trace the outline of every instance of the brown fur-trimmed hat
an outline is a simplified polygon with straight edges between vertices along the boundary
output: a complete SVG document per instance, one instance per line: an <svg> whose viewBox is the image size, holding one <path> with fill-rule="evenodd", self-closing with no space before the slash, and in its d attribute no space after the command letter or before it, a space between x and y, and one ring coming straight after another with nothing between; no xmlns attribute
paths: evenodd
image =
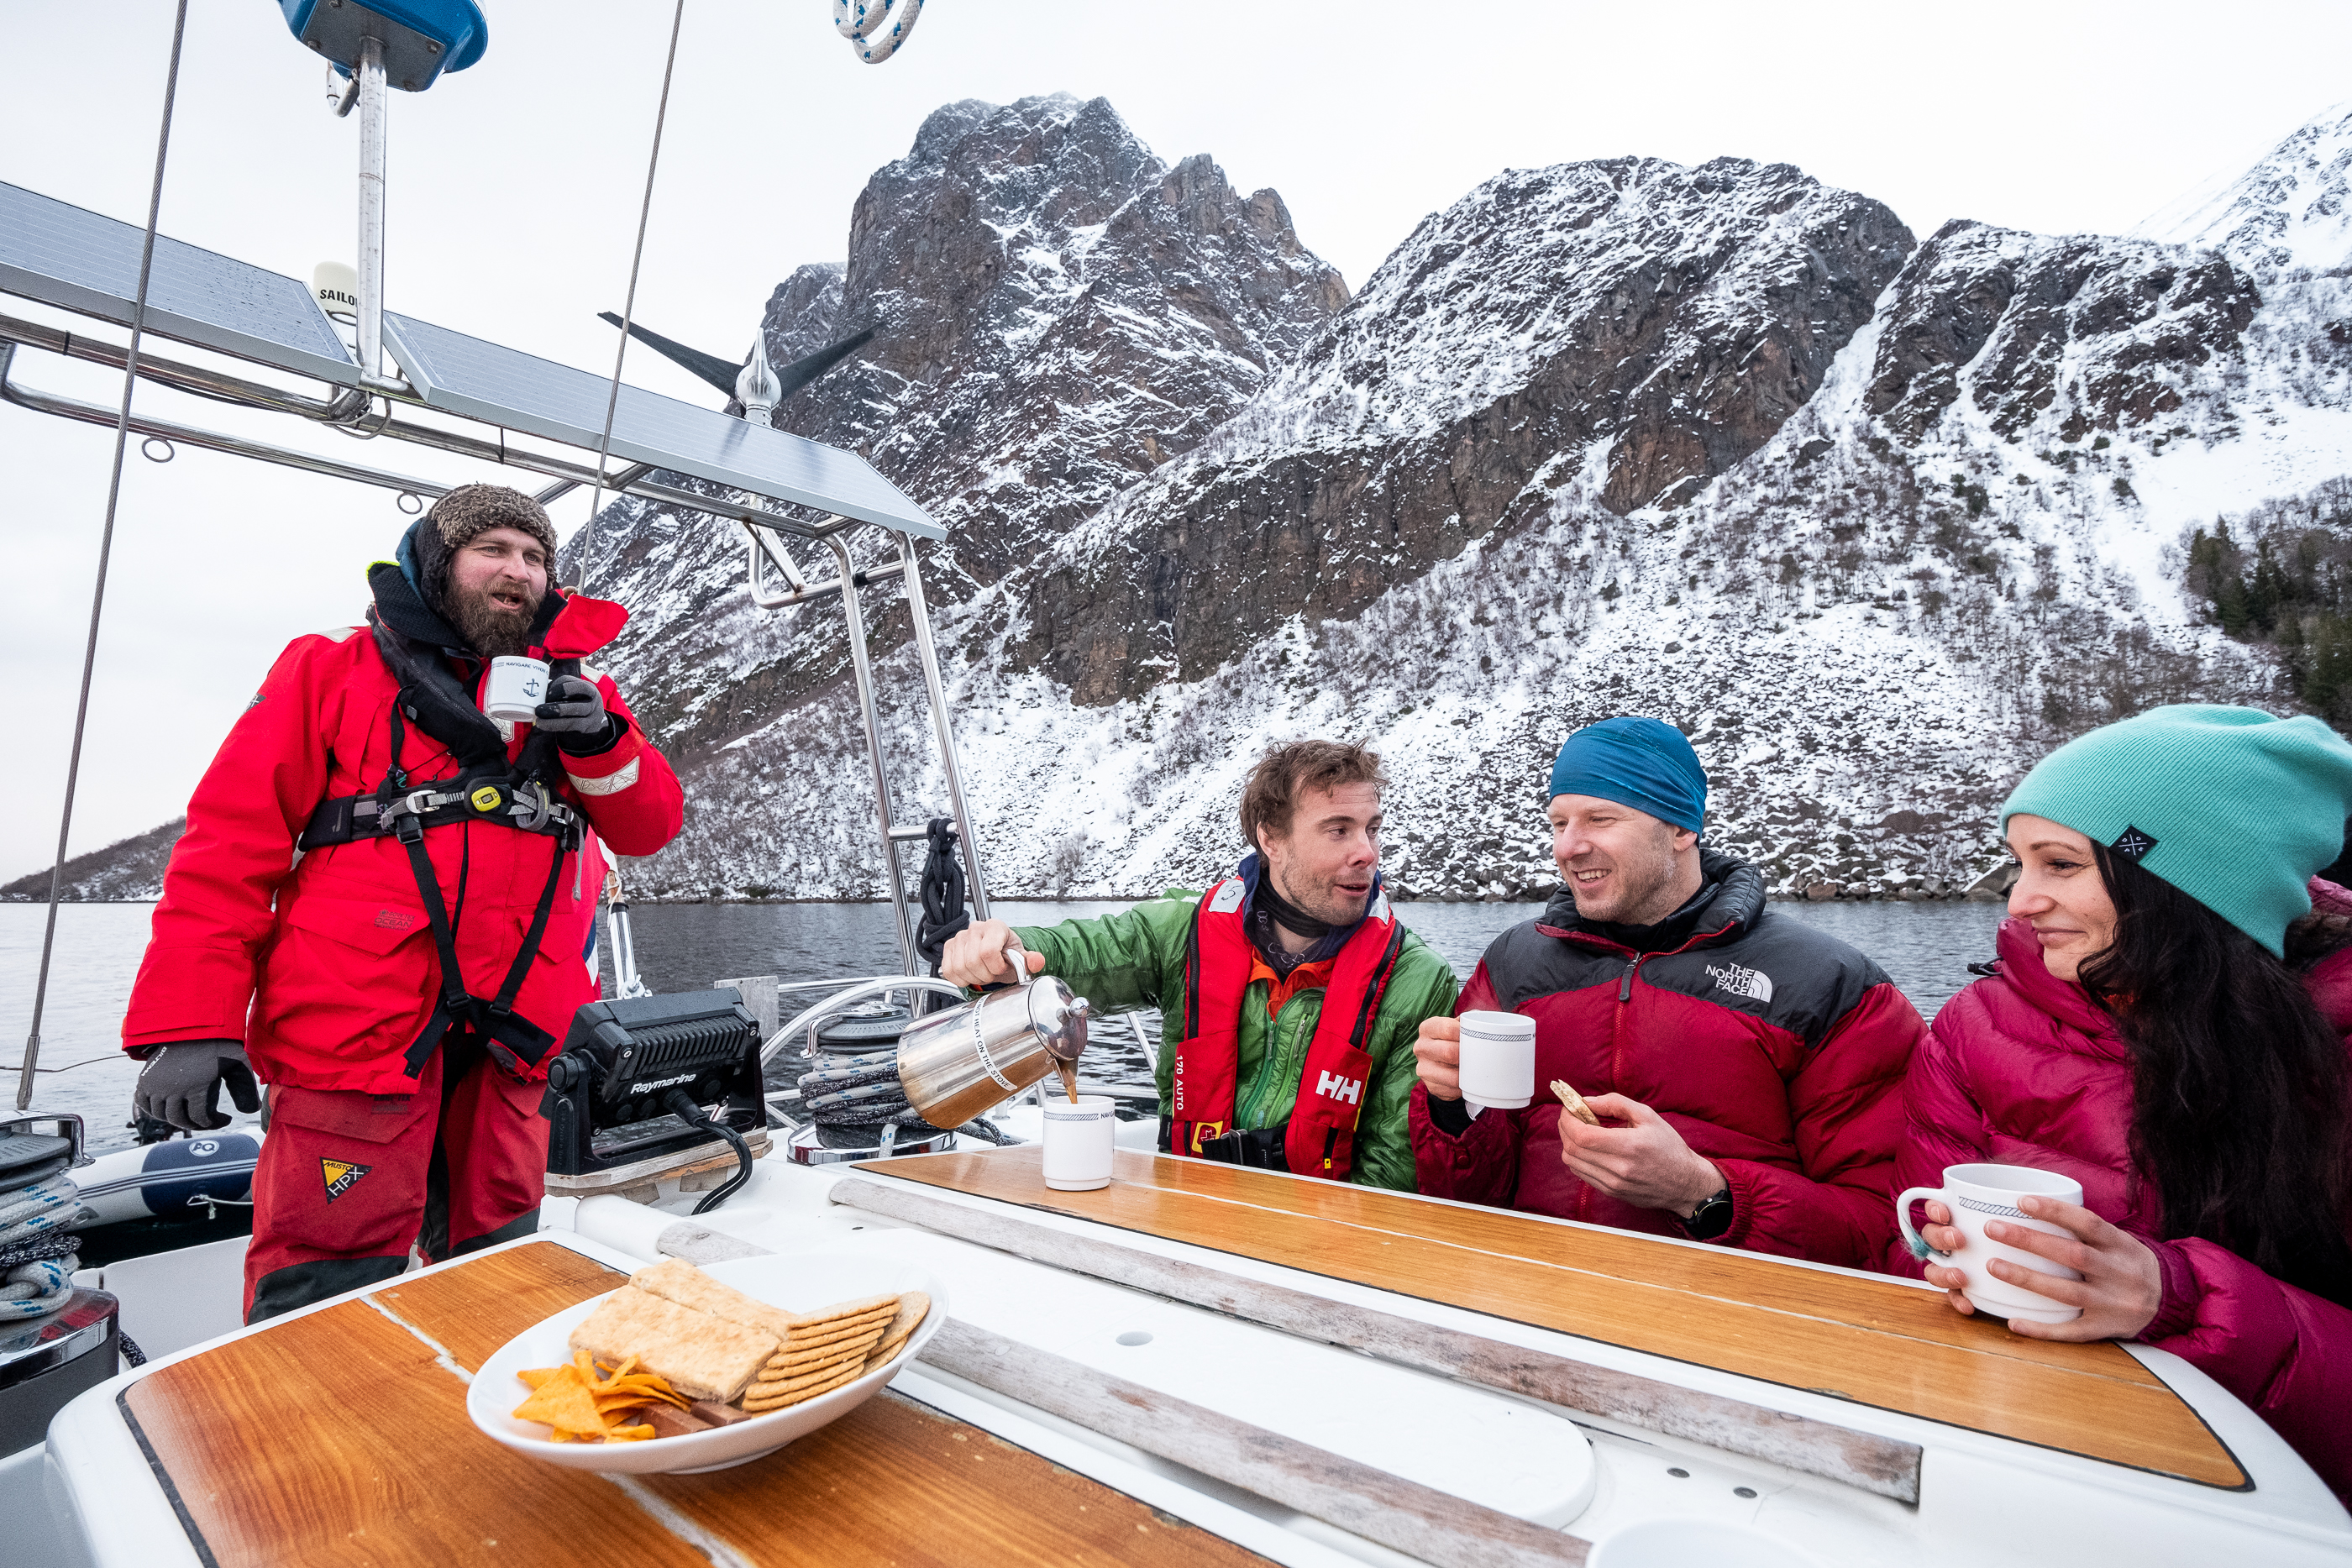
<svg viewBox="0 0 2352 1568"><path fill-rule="evenodd" d="M546 512L534 498L506 486L478 483L458 486L439 498L425 516L436 526L442 542L452 555L488 529L502 526L514 528L536 537L547 550L551 564L557 549L557 538Z"/></svg>

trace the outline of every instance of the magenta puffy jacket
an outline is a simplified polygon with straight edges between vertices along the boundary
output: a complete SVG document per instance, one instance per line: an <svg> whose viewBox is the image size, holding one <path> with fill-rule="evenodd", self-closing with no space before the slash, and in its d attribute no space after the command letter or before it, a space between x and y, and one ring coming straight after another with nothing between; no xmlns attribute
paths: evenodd
<svg viewBox="0 0 2352 1568"><path fill-rule="evenodd" d="M2200 1239L2162 1240L2155 1191L2136 1179L2127 1143L2134 1097L2128 1051L2109 1019L2078 985L2052 977L2027 924L2012 918L1999 928L2000 973L1969 986L1942 1009L1911 1064L1906 1087L1906 1133L1897 1156L1895 1189L1937 1186L1949 1165L1989 1161L2056 1170L2081 1181L2087 1207L2151 1245L2163 1267L2165 1300L2140 1341L2179 1355L2219 1382L2276 1429L2347 1503L2352 1496L2352 1311L2278 1281L2217 1244ZM2323 1013L2339 1032L2352 1033L2352 948L2323 959L2307 979ZM2315 907L2352 915L2352 893L2314 879ZM1887 1252L1888 1270L1918 1279L1924 1270L1897 1236Z"/></svg>

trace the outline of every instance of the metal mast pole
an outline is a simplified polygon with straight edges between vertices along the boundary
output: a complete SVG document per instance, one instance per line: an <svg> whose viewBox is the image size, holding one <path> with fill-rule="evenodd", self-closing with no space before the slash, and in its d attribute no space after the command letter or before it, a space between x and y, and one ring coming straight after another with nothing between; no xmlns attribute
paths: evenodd
<svg viewBox="0 0 2352 1568"><path fill-rule="evenodd" d="M383 293L385 216L385 152L387 95L381 41L373 36L362 38L356 74L360 126L357 350L362 383L383 374L381 335Z"/></svg>
<svg viewBox="0 0 2352 1568"><path fill-rule="evenodd" d="M973 831L928 614L928 607L917 567L912 538L901 533L898 545L903 565L902 582L936 730L951 809L962 838L967 882L974 915L979 921L991 918L981 867L981 857Z"/></svg>
<svg viewBox="0 0 2352 1568"><path fill-rule="evenodd" d="M894 920L907 975L919 974L919 954L915 946L904 876L898 854L896 826L882 747L876 695L854 561L841 538L829 535L824 541L836 557L843 605L848 631L853 675L869 754L878 817L879 837L894 912Z"/></svg>
<svg viewBox="0 0 2352 1568"><path fill-rule="evenodd" d="M187 11L187 0L179 0L175 22L121 397L116 425L116 439L57 849L53 865L46 925L30 1024L15 1099L16 1111L29 1108L40 1047L40 1034L79 765L130 424L130 412L139 366L152 259Z"/></svg>

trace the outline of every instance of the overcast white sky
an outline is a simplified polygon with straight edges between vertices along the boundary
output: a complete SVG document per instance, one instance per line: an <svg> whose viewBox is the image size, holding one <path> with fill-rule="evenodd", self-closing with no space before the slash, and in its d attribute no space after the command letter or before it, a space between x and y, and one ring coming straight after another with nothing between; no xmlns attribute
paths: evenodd
<svg viewBox="0 0 2352 1568"><path fill-rule="evenodd" d="M1357 286L1413 225L1499 169L1624 154L1781 161L1886 202L1922 236L1958 215L2049 231L2123 231L2193 184L2234 173L2344 92L2352 5L1685 4L1671 7L1537 3L1452 8L1489 21L1451 27L1424 2L934 0L898 58L866 68L829 29L826 0L688 0L637 318L711 352L740 353L769 289L799 262L842 258L850 204L874 167L903 154L922 117L945 100L1065 91L1108 98L1163 159L1211 152L1241 189L1277 188L1305 239ZM394 95L388 297L397 309L606 373L614 338L593 313L621 307L671 7L658 0L492 0L488 58L421 96ZM173 816L263 671L289 636L358 617L364 562L386 555L404 521L385 492L187 451L167 466L129 463L71 849L79 853ZM324 110L320 69L266 0L196 0L162 214L165 233L292 276L352 252L356 127ZM0 652L13 755L0 775L0 881L47 865L54 844L112 433L0 406ZM133 223L143 220L173 6L165 0L0 0L0 178ZM409 447L356 447L335 434L142 390L140 407L446 480L490 476ZM18 378L112 406L120 383L93 367L21 352ZM708 405L718 400L686 374L639 350L628 379ZM39 308L0 298L0 312L63 323Z"/></svg>

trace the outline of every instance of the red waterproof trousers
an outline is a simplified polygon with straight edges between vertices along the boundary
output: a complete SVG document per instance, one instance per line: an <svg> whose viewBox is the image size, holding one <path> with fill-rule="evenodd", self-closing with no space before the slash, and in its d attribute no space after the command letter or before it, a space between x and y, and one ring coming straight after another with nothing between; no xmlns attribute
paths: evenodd
<svg viewBox="0 0 2352 1568"><path fill-rule="evenodd" d="M414 1093L384 1095L272 1085L268 1127L254 1179L253 1200L269 1223L257 1226L246 1257L246 1318L249 1323L402 1273L414 1243L429 1262L468 1252L535 1231L546 1166L549 1125L538 1113L544 1084L520 1082L497 1068L472 1038L453 1031L426 1063Z"/></svg>

